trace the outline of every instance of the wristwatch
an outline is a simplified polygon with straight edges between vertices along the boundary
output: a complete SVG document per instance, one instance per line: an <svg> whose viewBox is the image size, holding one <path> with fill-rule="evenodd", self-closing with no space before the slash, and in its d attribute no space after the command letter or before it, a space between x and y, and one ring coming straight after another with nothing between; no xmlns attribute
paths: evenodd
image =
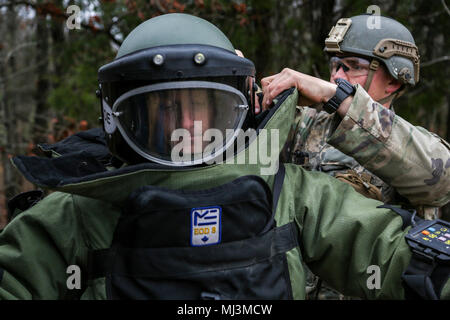
<svg viewBox="0 0 450 320"><path fill-rule="evenodd" d="M336 93L333 97L324 104L323 109L330 114L336 112L342 102L343 101L350 95L354 95L356 88L347 81L343 79L339 78L335 81L337 85L336 92Z"/></svg>

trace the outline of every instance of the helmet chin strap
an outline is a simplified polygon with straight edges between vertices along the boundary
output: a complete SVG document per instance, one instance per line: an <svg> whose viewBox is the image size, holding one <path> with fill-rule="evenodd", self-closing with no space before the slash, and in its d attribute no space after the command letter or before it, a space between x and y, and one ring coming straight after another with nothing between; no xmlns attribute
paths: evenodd
<svg viewBox="0 0 450 320"><path fill-rule="evenodd" d="M364 85L364 89L367 93L368 92L374 75L376 71L379 67L379 61L375 59L372 59L369 66L369 70L368 75L366 81ZM406 88L407 87L403 86L398 90L397 90L389 95L377 101L379 104L383 105L387 102L391 101L388 108L391 109L393 108L392 103L393 105L394 100L401 96L404 92Z"/></svg>
<svg viewBox="0 0 450 320"><path fill-rule="evenodd" d="M379 67L379 61L375 59L372 59L369 66L369 69L366 81L364 86L364 90L367 92L368 92L375 73Z"/></svg>

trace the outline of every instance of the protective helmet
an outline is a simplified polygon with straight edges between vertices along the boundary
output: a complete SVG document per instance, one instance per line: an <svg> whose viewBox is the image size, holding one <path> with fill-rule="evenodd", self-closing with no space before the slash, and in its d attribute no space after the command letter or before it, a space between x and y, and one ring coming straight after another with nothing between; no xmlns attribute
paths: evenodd
<svg viewBox="0 0 450 320"><path fill-rule="evenodd" d="M103 66L98 71L103 125L108 146L113 155L127 163L150 161L169 166L190 166L212 161L231 149L239 129L250 126L254 118L253 95L253 87L255 68L251 61L237 55L231 43L219 29L207 21L197 17L185 14L166 14L143 22L128 35L121 46L114 61Z"/></svg>
<svg viewBox="0 0 450 320"><path fill-rule="evenodd" d="M411 34L407 28L398 22L388 17L369 15L366 14L352 17L340 19L332 29L325 41L325 51L330 54L339 54L352 55L369 58L371 62L365 88L367 92L374 73L379 66L379 62L383 63L391 75L403 84L414 86L419 80L419 65L420 63L418 49Z"/></svg>

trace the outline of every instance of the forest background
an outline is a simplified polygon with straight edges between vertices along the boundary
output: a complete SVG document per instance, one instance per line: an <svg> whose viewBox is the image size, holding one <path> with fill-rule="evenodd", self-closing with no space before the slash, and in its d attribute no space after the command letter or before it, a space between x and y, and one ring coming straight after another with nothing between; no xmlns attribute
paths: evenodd
<svg viewBox="0 0 450 320"><path fill-rule="evenodd" d="M98 87L97 72L100 66L114 59L118 48L126 35L141 22L161 14L176 12L188 13L204 18L218 26L245 55L255 63L257 70L257 79L277 73L287 67L326 79L329 75L327 58L323 51L324 41L329 31L339 18L366 13L369 6L377 5L382 15L391 17L406 25L413 34L421 56L420 82L399 99L395 106L396 113L413 124L424 127L450 141L450 94L449 61L450 43L447 38L450 30L450 10L446 0L368 0L251 0L245 1L231 0L70 0L0 0L0 226L6 224L7 200L19 193L37 188L24 180L11 165L10 158L20 154L35 155L38 143L53 143L81 130L99 126L100 105L95 93ZM77 21L73 19L74 12L66 9L72 4L80 8ZM72 28L78 20L80 28Z"/></svg>

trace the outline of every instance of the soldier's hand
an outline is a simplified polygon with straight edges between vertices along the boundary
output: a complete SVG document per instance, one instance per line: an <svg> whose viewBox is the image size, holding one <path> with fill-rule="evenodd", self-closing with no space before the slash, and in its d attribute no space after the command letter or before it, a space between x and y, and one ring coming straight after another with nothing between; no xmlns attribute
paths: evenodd
<svg viewBox="0 0 450 320"><path fill-rule="evenodd" d="M318 103L325 103L336 94L336 85L318 78L313 77L285 67L280 73L262 79L261 84L264 95L262 108L264 109L270 105L275 97L284 91L294 86L299 92L299 105L304 106L309 106Z"/></svg>

